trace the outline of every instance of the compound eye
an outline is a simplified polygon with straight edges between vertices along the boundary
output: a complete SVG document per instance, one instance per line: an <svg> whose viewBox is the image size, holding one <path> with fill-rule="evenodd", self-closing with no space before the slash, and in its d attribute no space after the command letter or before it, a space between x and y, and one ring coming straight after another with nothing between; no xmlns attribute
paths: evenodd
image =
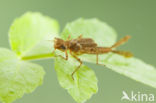
<svg viewBox="0 0 156 103"><path fill-rule="evenodd" d="M63 45L62 45L59 47L63 50L65 50L67 48Z"/></svg>

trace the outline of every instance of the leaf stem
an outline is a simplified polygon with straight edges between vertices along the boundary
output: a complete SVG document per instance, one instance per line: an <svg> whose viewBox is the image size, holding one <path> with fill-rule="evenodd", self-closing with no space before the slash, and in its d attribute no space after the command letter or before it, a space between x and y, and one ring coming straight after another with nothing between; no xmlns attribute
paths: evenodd
<svg viewBox="0 0 156 103"><path fill-rule="evenodd" d="M40 55L42 54L38 55L30 56L21 57L21 60L30 60L43 59L51 58L55 55L51 53L47 54L44 54Z"/></svg>

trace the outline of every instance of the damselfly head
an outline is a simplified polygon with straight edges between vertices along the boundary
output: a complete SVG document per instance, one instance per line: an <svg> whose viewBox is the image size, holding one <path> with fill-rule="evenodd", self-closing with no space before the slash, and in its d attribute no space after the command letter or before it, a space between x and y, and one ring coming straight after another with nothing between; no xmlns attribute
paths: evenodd
<svg viewBox="0 0 156 103"><path fill-rule="evenodd" d="M59 38L54 38L54 48L57 49L64 51L66 49L65 42L65 41Z"/></svg>

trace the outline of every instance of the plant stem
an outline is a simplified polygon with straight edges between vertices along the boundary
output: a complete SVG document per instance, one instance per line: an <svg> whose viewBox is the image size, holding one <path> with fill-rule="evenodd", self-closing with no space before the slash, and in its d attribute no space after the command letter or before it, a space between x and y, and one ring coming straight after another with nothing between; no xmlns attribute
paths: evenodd
<svg viewBox="0 0 156 103"><path fill-rule="evenodd" d="M29 60L42 59L50 58L54 56L54 54L50 53L48 54L43 54L41 55L42 54L38 55L31 56L21 57L21 60Z"/></svg>

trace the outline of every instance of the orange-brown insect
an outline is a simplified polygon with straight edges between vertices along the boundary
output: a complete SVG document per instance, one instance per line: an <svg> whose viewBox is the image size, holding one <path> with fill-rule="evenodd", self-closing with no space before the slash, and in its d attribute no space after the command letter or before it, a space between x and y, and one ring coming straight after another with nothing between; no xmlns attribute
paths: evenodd
<svg viewBox="0 0 156 103"><path fill-rule="evenodd" d="M82 61L76 56L83 54L95 54L96 56L96 64L98 64L98 56L99 54L103 54L111 52L116 53L120 55L122 55L126 57L130 57L133 55L129 52L114 50L114 48L115 48L126 42L131 37L129 36L125 36L125 37L121 39L113 45L110 47L100 47L95 43L93 39L89 38L82 38L82 36L81 34L78 38L74 39L71 39L70 41L70 34L67 40L64 40L59 38L55 38L54 41L54 46L55 50L57 49L62 51L65 52L66 57L64 57L60 56L66 60L68 60L68 55L67 50L69 50L70 55L72 55L80 64L73 72L71 75L74 80L73 76L76 71L81 67L82 63Z"/></svg>

